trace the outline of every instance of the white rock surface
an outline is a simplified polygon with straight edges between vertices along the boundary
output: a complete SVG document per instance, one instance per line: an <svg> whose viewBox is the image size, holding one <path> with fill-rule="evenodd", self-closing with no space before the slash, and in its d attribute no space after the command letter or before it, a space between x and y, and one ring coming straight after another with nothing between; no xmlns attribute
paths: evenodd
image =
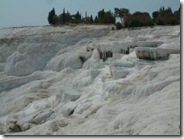
<svg viewBox="0 0 184 139"><path fill-rule="evenodd" d="M90 25L88 26L83 25L74 27L52 27L48 26L0 29L0 134L13 135L181 135L180 114L180 52L180 26L167 26L163 27L159 26L151 28L150 27L133 30L124 29L119 31L112 31L110 26ZM160 49L167 49L169 52L168 60L158 61L141 60L136 57L136 49L150 49L158 51L159 55L164 56L168 53ZM101 47L105 50L112 50L115 54L104 62L100 58L97 48ZM18 125L21 129L21 132L10 132L9 129L16 120ZM132 47L129 55L117 54L120 49L126 49Z"/></svg>

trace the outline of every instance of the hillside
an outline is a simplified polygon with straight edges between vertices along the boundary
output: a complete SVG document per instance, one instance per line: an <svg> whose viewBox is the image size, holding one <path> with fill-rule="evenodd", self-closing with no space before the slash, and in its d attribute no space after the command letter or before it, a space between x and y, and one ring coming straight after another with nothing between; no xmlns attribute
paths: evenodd
<svg viewBox="0 0 184 139"><path fill-rule="evenodd" d="M13 135L180 135L180 26L160 26L143 28L127 29L117 31L113 30L111 26L85 26L70 26L57 27L45 26L14 28L0 29L0 134Z"/></svg>

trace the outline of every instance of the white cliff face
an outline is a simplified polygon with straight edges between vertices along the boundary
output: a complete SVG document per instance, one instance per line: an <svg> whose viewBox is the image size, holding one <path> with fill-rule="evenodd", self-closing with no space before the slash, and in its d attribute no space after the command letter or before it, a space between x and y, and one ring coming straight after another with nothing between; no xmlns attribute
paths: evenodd
<svg viewBox="0 0 184 139"><path fill-rule="evenodd" d="M180 30L180 26L172 26L148 28L144 28L132 30L125 29L118 31L112 31L110 26L91 26L61 27L33 27L0 29L0 133L10 135L180 135ZM99 51L106 55L108 59L102 60ZM141 57L150 57L154 59L150 60L138 59ZM108 57L107 51L113 52L113 56ZM121 51L129 49L129 53L125 54ZM152 51L157 51L157 55L152 56ZM167 59L157 59L157 57L165 57L166 54ZM161 51L166 49L168 51Z"/></svg>

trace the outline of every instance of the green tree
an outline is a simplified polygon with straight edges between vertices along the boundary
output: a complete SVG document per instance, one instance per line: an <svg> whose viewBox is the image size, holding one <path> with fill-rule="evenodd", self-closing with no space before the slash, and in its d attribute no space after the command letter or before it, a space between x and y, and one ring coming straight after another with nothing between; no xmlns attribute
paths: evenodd
<svg viewBox="0 0 184 139"><path fill-rule="evenodd" d="M160 6L159 13L161 13L165 11L165 7L163 5L161 8Z"/></svg>
<svg viewBox="0 0 184 139"><path fill-rule="evenodd" d="M158 11L154 11L152 14L153 19L156 20L157 16L158 18L159 12Z"/></svg>
<svg viewBox="0 0 184 139"><path fill-rule="evenodd" d="M58 17L55 13L55 9L54 8L49 12L48 16L48 20L49 24L54 25L58 24Z"/></svg>
<svg viewBox="0 0 184 139"><path fill-rule="evenodd" d="M76 21L74 21L76 24L81 23L82 18L80 12L79 14L79 10L74 16L74 20Z"/></svg>
<svg viewBox="0 0 184 139"><path fill-rule="evenodd" d="M174 12L174 16L175 16L177 20L177 23L179 26L180 22L180 7L178 10Z"/></svg>
<svg viewBox="0 0 184 139"><path fill-rule="evenodd" d="M94 20L94 21L97 25L98 21L98 17L96 16Z"/></svg>
<svg viewBox="0 0 184 139"><path fill-rule="evenodd" d="M67 24L68 23L69 24L71 20L71 14L67 11L65 18Z"/></svg>
<svg viewBox="0 0 184 139"><path fill-rule="evenodd" d="M85 14L84 23L88 23L88 19L87 12L85 12Z"/></svg>
<svg viewBox="0 0 184 139"><path fill-rule="evenodd" d="M102 9L102 10L98 12L98 21L101 25L102 24L106 21L104 21L105 19L104 20L105 14L104 9Z"/></svg>
<svg viewBox="0 0 184 139"><path fill-rule="evenodd" d="M67 14L65 11L65 9L63 9L63 13L59 15L58 19L60 24L69 24L71 20L71 15L67 10Z"/></svg>
<svg viewBox="0 0 184 139"><path fill-rule="evenodd" d="M61 13L58 17L58 22L59 24L63 24L62 19L62 15Z"/></svg>
<svg viewBox="0 0 184 139"><path fill-rule="evenodd" d="M52 19L53 21L53 25L59 24L58 23L58 16L56 15L54 15Z"/></svg>
<svg viewBox="0 0 184 139"><path fill-rule="evenodd" d="M165 9L164 13L165 12L173 14L171 7L167 7L169 8Z"/></svg>
<svg viewBox="0 0 184 139"><path fill-rule="evenodd" d="M62 21L64 25L66 22L66 18L65 7L63 10Z"/></svg>
<svg viewBox="0 0 184 139"><path fill-rule="evenodd" d="M123 8L118 9L120 8L114 8L115 16L116 17L120 17L120 18L124 17L125 14L129 14L129 9Z"/></svg>
<svg viewBox="0 0 184 139"><path fill-rule="evenodd" d="M110 11L105 12L103 8L102 10L98 12L98 22L101 24L109 24L113 23L114 25L115 21L115 17L114 14Z"/></svg>
<svg viewBox="0 0 184 139"><path fill-rule="evenodd" d="M179 17L177 12L176 11L173 13L171 8L169 6L166 10L165 7L161 7L158 11L159 13L160 14L156 17L155 22L157 25L176 25L180 24L180 17Z"/></svg>
<svg viewBox="0 0 184 139"><path fill-rule="evenodd" d="M90 19L90 20L91 25L94 21L93 20L93 16L91 14Z"/></svg>

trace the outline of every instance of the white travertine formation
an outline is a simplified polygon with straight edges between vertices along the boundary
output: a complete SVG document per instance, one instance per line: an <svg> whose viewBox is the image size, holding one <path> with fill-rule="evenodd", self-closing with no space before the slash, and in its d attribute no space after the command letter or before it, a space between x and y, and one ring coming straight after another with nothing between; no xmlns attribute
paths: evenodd
<svg viewBox="0 0 184 139"><path fill-rule="evenodd" d="M117 31L111 31L112 26L92 25L81 25L74 27L69 26L57 27L46 26L0 29L0 134L9 135L181 135L180 114L180 84L180 26L167 26L163 27L159 26L143 28L132 30L125 29ZM104 60L100 58L99 48L103 52L112 51L104 54L108 56L113 53L113 56ZM119 53L131 48L130 54Z"/></svg>

